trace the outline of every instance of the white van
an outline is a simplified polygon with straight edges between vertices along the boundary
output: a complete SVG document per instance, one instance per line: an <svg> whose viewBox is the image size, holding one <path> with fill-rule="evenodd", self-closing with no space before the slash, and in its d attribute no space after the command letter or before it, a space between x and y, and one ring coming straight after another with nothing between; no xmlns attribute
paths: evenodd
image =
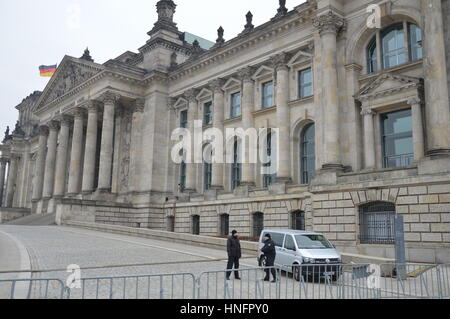
<svg viewBox="0 0 450 319"><path fill-rule="evenodd" d="M293 230L264 229L261 233L259 241L259 248L264 247L264 236L269 233L276 247L276 253L275 266L290 273L293 273L296 280L300 280L301 274L306 280L306 277L330 276L334 280L339 279L341 269L338 265L342 263L341 255L336 249L334 245L319 233ZM260 252L258 255L258 265L265 266L264 254Z"/></svg>

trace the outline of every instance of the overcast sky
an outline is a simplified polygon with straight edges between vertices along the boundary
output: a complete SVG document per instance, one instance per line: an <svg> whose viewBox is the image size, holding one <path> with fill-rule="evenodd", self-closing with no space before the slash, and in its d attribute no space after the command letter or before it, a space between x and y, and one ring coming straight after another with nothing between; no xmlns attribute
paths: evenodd
<svg viewBox="0 0 450 319"><path fill-rule="evenodd" d="M147 32L151 29L157 18L156 7L157 0L0 0L0 37L2 49L0 53L0 63L2 74L0 78L0 141L8 124L13 129L18 114L14 107L35 90L43 90L48 82L49 78L40 78L38 69L39 65L52 65L60 62L65 55L80 57L86 47L89 47L92 56L96 62L103 63L128 50L135 52L148 40ZM278 0L174 0L178 4L175 20L180 30L189 32L213 41L217 38L217 29L221 24L225 30L225 38L230 39L242 31L245 24L245 15L250 9L254 15L254 25L260 25L274 16L278 7ZM304 1L300 0L287 0L289 10Z"/></svg>

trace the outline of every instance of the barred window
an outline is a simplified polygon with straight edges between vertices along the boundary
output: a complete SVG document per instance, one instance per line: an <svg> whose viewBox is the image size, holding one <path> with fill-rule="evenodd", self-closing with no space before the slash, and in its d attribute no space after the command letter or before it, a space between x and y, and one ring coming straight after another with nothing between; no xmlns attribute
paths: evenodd
<svg viewBox="0 0 450 319"><path fill-rule="evenodd" d="M306 230L305 223L305 212L301 211L294 211L291 216L292 220L292 229L297 230Z"/></svg>
<svg viewBox="0 0 450 319"><path fill-rule="evenodd" d="M212 123L212 102L209 102L204 104L204 123L202 124L207 125L211 125Z"/></svg>
<svg viewBox="0 0 450 319"><path fill-rule="evenodd" d="M263 187L267 188L268 187L274 183L276 179L276 173L271 173L274 169L272 159L272 155L277 155L273 151L273 138L272 132L269 131L269 132L266 137L265 145L266 147L266 151L264 155L268 157L266 158L267 162L263 164L264 168L263 181Z"/></svg>
<svg viewBox="0 0 450 319"><path fill-rule="evenodd" d="M363 244L394 244L395 240L395 205L390 203L382 202L373 202L362 206L361 205L359 214L360 218L360 242Z"/></svg>
<svg viewBox="0 0 450 319"><path fill-rule="evenodd" d="M223 236L227 236L229 233L229 215L227 214L224 214L220 215L220 235Z"/></svg>
<svg viewBox="0 0 450 319"><path fill-rule="evenodd" d="M200 235L200 216L196 215L195 215L191 217L192 219L192 234L196 235Z"/></svg>
<svg viewBox="0 0 450 319"><path fill-rule="evenodd" d="M233 157L232 172L232 178L231 180L232 184L232 188L233 190L240 186L242 173L242 166L241 162L240 145L239 141L236 139L234 143Z"/></svg>
<svg viewBox="0 0 450 319"><path fill-rule="evenodd" d="M260 235L264 228L264 214L260 212L258 212L254 214L253 215L252 219L253 223L253 237L257 239L258 239Z"/></svg>
<svg viewBox="0 0 450 319"><path fill-rule="evenodd" d="M183 128L187 128L188 120L188 112L187 110L180 112L180 127Z"/></svg>
<svg viewBox="0 0 450 319"><path fill-rule="evenodd" d="M309 184L311 180L315 173L315 163L316 159L315 154L315 125L310 123L303 131L301 135L301 180L302 184Z"/></svg>

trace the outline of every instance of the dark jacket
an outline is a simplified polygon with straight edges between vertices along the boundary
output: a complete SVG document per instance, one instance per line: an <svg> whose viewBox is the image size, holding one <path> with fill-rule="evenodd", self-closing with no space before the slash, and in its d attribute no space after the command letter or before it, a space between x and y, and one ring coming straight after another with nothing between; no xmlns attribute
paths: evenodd
<svg viewBox="0 0 450 319"><path fill-rule="evenodd" d="M275 243L270 239L269 239L264 242L264 246L261 250L266 258L266 262L270 264L272 264L275 260L276 256L276 252Z"/></svg>
<svg viewBox="0 0 450 319"><path fill-rule="evenodd" d="M228 239L227 244L227 248L228 256L231 257L236 257L241 258L241 249L240 240L237 238L233 236L230 236Z"/></svg>

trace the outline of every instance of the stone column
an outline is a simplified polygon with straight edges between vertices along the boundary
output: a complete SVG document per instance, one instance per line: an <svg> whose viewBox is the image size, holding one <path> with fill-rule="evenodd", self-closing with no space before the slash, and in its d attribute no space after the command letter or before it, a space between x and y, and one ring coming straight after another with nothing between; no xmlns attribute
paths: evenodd
<svg viewBox="0 0 450 319"><path fill-rule="evenodd" d="M337 64L337 35L344 25L344 20L331 12L320 16L314 20L313 24L319 31L321 40L322 54L322 84L325 89L323 91L323 100L322 104L324 117L324 135L325 163L322 168L324 169L339 170L343 168L340 160L339 145L339 106L338 87Z"/></svg>
<svg viewBox="0 0 450 319"><path fill-rule="evenodd" d="M86 138L84 161L83 173L82 188L82 194L88 194L94 192L94 180L96 164L97 141L98 127L98 102L90 101L87 107L88 109L88 118Z"/></svg>
<svg viewBox="0 0 450 319"><path fill-rule="evenodd" d="M224 124L223 126L225 104L224 93L222 89L224 82L222 79L217 79L209 83L214 95L213 108L213 127L221 131L223 135L222 143L224 140ZM225 148L222 149L223 153L219 155L222 156L223 163L212 163L212 184L211 189L221 190L225 187L223 186L224 174L224 165L225 159L223 155Z"/></svg>
<svg viewBox="0 0 450 319"><path fill-rule="evenodd" d="M68 193L69 196L73 196L79 194L81 190L80 185L81 178L82 160L83 139L84 123L84 110L79 108L74 111L74 123L72 143L71 150L71 155L69 172Z"/></svg>
<svg viewBox="0 0 450 319"><path fill-rule="evenodd" d="M424 158L425 153L424 131L421 100L417 97L413 97L415 98L411 98L406 102L411 106L413 126L413 134L414 154L414 158L416 162Z"/></svg>
<svg viewBox="0 0 450 319"><path fill-rule="evenodd" d="M43 194L43 190L45 169L46 164L47 142L49 134L49 128L46 126L40 126L39 131L40 136L39 141L38 152L36 161L34 182L33 189L33 194L32 199L34 202L38 201L42 198Z"/></svg>
<svg viewBox="0 0 450 319"><path fill-rule="evenodd" d="M3 197L4 193L5 181L6 168L8 161L6 158L0 158L0 207L3 207Z"/></svg>
<svg viewBox="0 0 450 319"><path fill-rule="evenodd" d="M243 129L246 130L254 128L254 120L253 116L254 106L254 81L252 80L252 76L254 72L254 68L248 67L239 72L239 76L242 81L242 121ZM255 176L254 172L255 168L255 163L250 163L251 160L250 155L253 152L257 152L257 148L251 149L250 139L246 141L242 141L242 146L244 147L242 155L243 155L242 159L244 162L242 165L242 173L241 186L255 186ZM287 106L287 100L286 103Z"/></svg>
<svg viewBox="0 0 450 319"><path fill-rule="evenodd" d="M18 172L17 171L18 167L18 163L20 158L19 156L15 154L11 154L10 159L10 163L8 175L7 186L6 192L5 207L9 208L13 208L13 203L15 191Z"/></svg>
<svg viewBox="0 0 450 319"><path fill-rule="evenodd" d="M423 34L424 60L425 82L425 92L427 127L428 145L428 150L427 155L450 155L450 114L449 97L448 78L446 67L445 37L443 27L443 15L441 0L421 0L424 27Z"/></svg>
<svg viewBox="0 0 450 319"><path fill-rule="evenodd" d="M139 162L142 157L142 148L140 147L141 143L142 129L141 124L145 106L145 99L137 99L134 103L132 110L131 142L130 149L130 179L129 186L130 190L134 191L138 190L138 186L140 175Z"/></svg>
<svg viewBox="0 0 450 319"><path fill-rule="evenodd" d="M45 164L45 172L43 192L43 199L50 199L53 195L55 176L55 167L56 161L57 143L58 137L59 123L55 121L51 121L49 125L49 135L47 145L47 154Z"/></svg>
<svg viewBox="0 0 450 319"><path fill-rule="evenodd" d="M276 73L276 103L277 111L276 115L277 121L277 127L279 131L279 135L276 139L277 150L276 151L278 157L277 162L278 169L277 176L277 181L286 182L291 181L291 167L290 144L290 110L288 105L289 97L289 69L287 65L288 57L284 52L272 58Z"/></svg>
<svg viewBox="0 0 450 319"><path fill-rule="evenodd" d="M194 135L194 122L197 118L198 114L198 102L196 98L197 90L192 89L186 92L185 96L189 103L188 110L188 129L191 134L191 157L187 159L186 168L186 180L185 193L192 193L197 191L196 175L197 171L197 165L195 162L195 157L194 150L195 152Z"/></svg>
<svg viewBox="0 0 450 319"><path fill-rule="evenodd" d="M99 174L99 181L98 190L105 192L111 192L112 170L113 152L114 134L115 105L120 96L110 92L106 92L102 97L104 105L102 129Z"/></svg>
<svg viewBox="0 0 450 319"><path fill-rule="evenodd" d="M372 169L376 167L375 151L374 118L374 112L370 109L367 108L362 110L361 115L363 116L364 126L364 149L365 169Z"/></svg>
<svg viewBox="0 0 450 319"><path fill-rule="evenodd" d="M55 177L54 198L63 198L65 193L66 179L67 160L68 154L69 132L70 132L71 118L63 115L61 118L60 123L59 141L57 149L56 167L55 172Z"/></svg>

